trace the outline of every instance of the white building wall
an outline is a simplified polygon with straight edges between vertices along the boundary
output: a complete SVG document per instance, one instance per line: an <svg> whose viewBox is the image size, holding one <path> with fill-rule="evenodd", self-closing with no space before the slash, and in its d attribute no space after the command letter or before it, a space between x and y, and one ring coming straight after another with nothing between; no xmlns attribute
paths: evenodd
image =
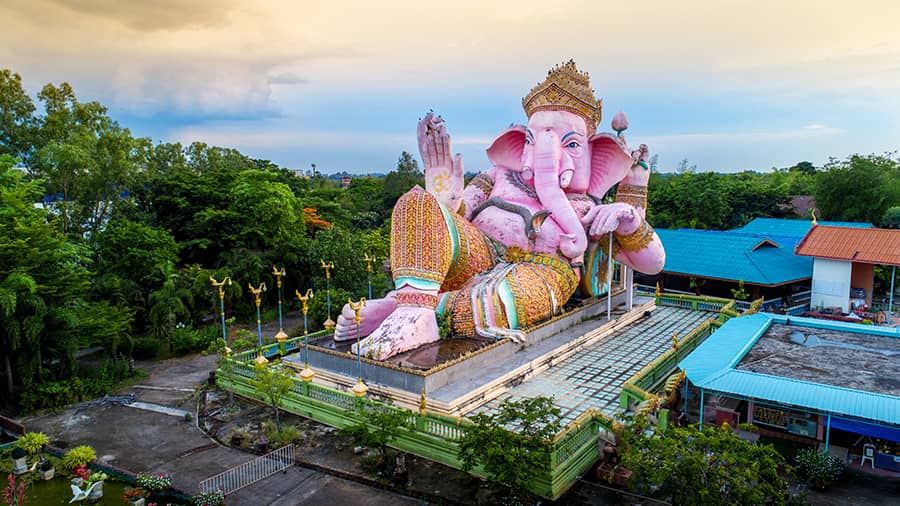
<svg viewBox="0 0 900 506"><path fill-rule="evenodd" d="M849 311L849 302L852 262L818 258L814 258L813 269L811 299L810 304L812 309L837 306L845 313Z"/></svg>

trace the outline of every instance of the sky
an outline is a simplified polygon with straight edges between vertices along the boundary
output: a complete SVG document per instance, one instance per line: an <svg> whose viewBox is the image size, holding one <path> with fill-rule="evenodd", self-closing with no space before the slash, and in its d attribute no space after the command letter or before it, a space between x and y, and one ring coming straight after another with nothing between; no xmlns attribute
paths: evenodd
<svg viewBox="0 0 900 506"><path fill-rule="evenodd" d="M237 149L288 168L353 173L386 172L394 168L402 150L417 154L416 121L431 109L445 118L455 151L463 153L467 172L490 168L484 152L494 136L510 124L526 122L520 99L556 64L572 59L591 76L591 85L603 102L602 130L609 130L613 115L622 109L629 117L628 144L646 143L659 157L659 170L672 171L685 158L700 171L766 170L808 160L819 166L833 158L900 149L900 3L896 1L719 0L563 1L398 1L76 0L3 0L0 4L0 67L19 73L32 96L46 83L70 82L81 101L99 100L120 124L157 142L203 142Z"/></svg>

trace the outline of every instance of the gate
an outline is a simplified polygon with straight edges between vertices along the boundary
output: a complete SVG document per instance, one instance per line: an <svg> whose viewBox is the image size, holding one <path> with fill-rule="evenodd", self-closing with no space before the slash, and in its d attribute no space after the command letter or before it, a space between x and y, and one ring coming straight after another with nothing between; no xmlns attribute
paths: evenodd
<svg viewBox="0 0 900 506"><path fill-rule="evenodd" d="M204 480L200 482L200 492L207 493L219 491L226 495L230 494L238 490L279 472L284 471L294 463L294 444L290 444Z"/></svg>

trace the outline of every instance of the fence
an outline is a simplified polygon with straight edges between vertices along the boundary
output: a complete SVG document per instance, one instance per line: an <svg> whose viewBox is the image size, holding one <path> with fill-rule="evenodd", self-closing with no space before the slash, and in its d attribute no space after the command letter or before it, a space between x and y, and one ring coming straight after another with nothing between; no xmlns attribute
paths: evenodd
<svg viewBox="0 0 900 506"><path fill-rule="evenodd" d="M529 491L546 498L557 499L601 457L598 442L601 432L612 430L614 421L599 411L590 410L548 442L550 461L546 469L535 470L527 484ZM349 393L293 378L294 384L281 405L284 410L339 428L366 422L365 411L369 409L395 410L399 408L364 397L357 397ZM429 413L407 412L412 429L403 429L391 446L458 469L463 466L458 457L458 441L471 423L468 419ZM220 367L217 378L220 384L240 395L266 402L250 385L250 379L254 377L253 360L258 353L254 351L232 356L228 367ZM636 375L636 382L649 388L661 378L662 369L670 370L684 356L716 328L718 322L709 320L680 341L683 347L677 353L665 355ZM681 295L667 295L659 299L656 303L709 311L721 311L719 319L739 315L731 300ZM279 353L277 343L263 348L263 355L273 356ZM635 399L643 400L646 391L635 385L631 385L636 391ZM484 470L477 466L470 472L484 477ZM293 341L280 344L285 347Z"/></svg>
<svg viewBox="0 0 900 506"><path fill-rule="evenodd" d="M204 480L200 482L199 488L202 493L210 493L219 491L227 495L277 473L285 470L294 463L294 444L290 444Z"/></svg>

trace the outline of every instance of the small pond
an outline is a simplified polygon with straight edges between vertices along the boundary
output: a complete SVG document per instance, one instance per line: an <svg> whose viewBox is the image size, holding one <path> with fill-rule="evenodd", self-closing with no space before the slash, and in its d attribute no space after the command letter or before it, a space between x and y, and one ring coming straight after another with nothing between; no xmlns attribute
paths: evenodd
<svg viewBox="0 0 900 506"><path fill-rule="evenodd" d="M55 478L47 481L37 480L27 486L25 504L30 505L67 505L72 498L71 483L67 478ZM112 505L121 506L125 489L132 487L122 482L106 480L103 486L103 497L98 501L85 500L74 504L112 506Z"/></svg>

